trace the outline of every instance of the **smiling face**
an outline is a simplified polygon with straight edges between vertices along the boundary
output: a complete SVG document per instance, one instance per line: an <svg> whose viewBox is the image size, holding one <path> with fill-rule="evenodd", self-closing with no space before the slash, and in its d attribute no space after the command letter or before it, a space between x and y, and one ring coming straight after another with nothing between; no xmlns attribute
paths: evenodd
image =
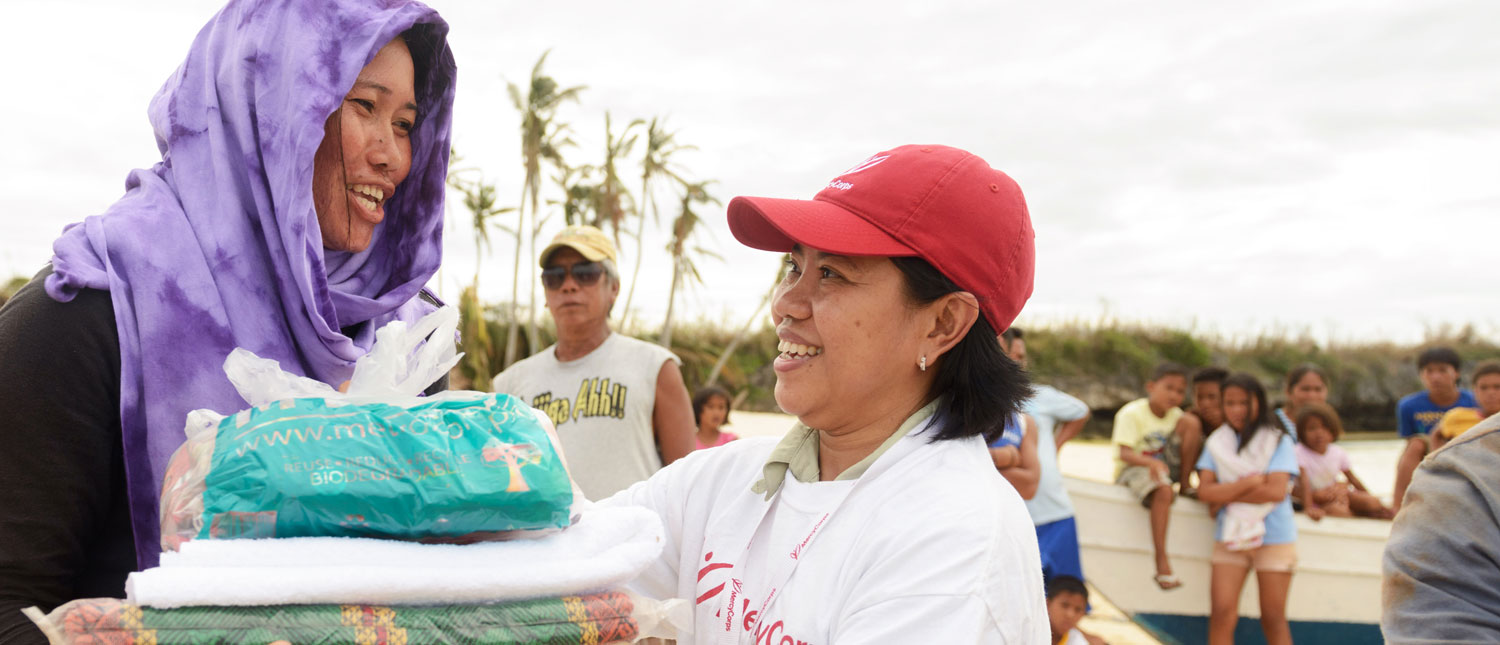
<svg viewBox="0 0 1500 645"><path fill-rule="evenodd" d="M413 61L404 40L397 38L382 47L371 62L364 67L339 108L326 120L324 136L314 156L313 199L324 247L331 250L360 252L369 246L375 227L385 218L385 205L410 171L411 159L410 134L417 117L415 102Z"/></svg>
<svg viewBox="0 0 1500 645"><path fill-rule="evenodd" d="M1287 389L1287 415L1294 416L1301 407L1310 403L1326 403L1327 397L1327 387L1322 377L1315 372L1308 371Z"/></svg>
<svg viewBox="0 0 1500 645"><path fill-rule="evenodd" d="M781 408L811 427L836 434L843 428L858 429L890 414L908 414L925 400L937 357L929 355L927 372L918 371L918 361L923 352L923 309L914 307L900 271L889 258L837 256L798 246L788 255L788 275L776 289L772 309L782 352L773 363L777 378L774 395Z"/></svg>

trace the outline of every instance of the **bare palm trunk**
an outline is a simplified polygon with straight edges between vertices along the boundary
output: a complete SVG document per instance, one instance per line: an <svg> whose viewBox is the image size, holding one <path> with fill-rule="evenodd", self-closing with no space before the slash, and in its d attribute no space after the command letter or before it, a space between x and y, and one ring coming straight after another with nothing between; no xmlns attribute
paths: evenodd
<svg viewBox="0 0 1500 645"><path fill-rule="evenodd" d="M674 257L673 270L673 277L669 293L668 304L662 333L658 344L670 349L673 329L673 318L675 302L675 296L681 280L682 266L680 259Z"/></svg>
<svg viewBox="0 0 1500 645"><path fill-rule="evenodd" d="M647 191L648 181L643 179L642 197L643 203L639 218L638 229L636 233L637 245L637 250L634 267L623 311L620 320L622 325L628 324L634 292L642 262L644 239L644 229L647 218L652 209L653 201Z"/></svg>
<svg viewBox="0 0 1500 645"><path fill-rule="evenodd" d="M518 219L515 231L516 240L512 290L504 363L504 367L508 367L518 359L519 323L519 286L520 264L523 248L523 239L525 232L525 212L527 185L523 185L523 193L518 210Z"/></svg>
<svg viewBox="0 0 1500 645"><path fill-rule="evenodd" d="M540 226L534 226L530 241L530 278L528 289L529 301L528 310L527 333L529 352L534 353L540 350L539 337L536 319L537 314L536 293L538 262L536 244L536 239Z"/></svg>
<svg viewBox="0 0 1500 645"><path fill-rule="evenodd" d="M733 337L716 362L707 379L706 385L714 385L729 359L748 333L754 323L775 294L775 284L764 296L755 310Z"/></svg>

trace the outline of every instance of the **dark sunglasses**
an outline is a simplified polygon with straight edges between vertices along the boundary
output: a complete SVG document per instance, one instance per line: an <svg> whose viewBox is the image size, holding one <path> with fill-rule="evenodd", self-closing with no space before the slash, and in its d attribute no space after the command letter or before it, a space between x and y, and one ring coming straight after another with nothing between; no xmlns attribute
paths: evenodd
<svg viewBox="0 0 1500 645"><path fill-rule="evenodd" d="M541 279L545 288L552 290L560 289L564 283L569 273L580 287L585 287L595 284L605 272L602 264L598 262L586 262L572 265L571 267L555 266L543 269L541 273Z"/></svg>

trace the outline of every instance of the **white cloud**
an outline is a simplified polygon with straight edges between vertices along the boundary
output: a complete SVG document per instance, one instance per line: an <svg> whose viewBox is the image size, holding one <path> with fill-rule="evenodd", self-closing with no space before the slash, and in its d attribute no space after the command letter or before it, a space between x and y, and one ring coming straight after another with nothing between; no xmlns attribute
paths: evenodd
<svg viewBox="0 0 1500 645"><path fill-rule="evenodd" d="M1476 0L1390 5L1344 0L1232 7L1175 0L1140 6L1097 1L1048 5L979 2L834 4L780 1L732 5L666 0L567 3L433 0L449 21L461 75L454 140L469 161L500 181L502 196L520 195L515 120L503 80L523 81L540 52L552 48L547 70L562 83L589 85L580 105L564 110L581 146L569 156L579 163L598 157L605 108L618 122L660 115L697 149L680 157L695 177L716 179L715 193L808 197L834 173L877 150L904 142L940 142L968 148L1016 177L1026 192L1039 234L1037 292L1023 320L1095 318L1105 306L1119 318L1199 325L1238 334L1260 328L1305 329L1347 337L1417 340L1428 326L1500 320L1500 305L1480 273L1486 242L1499 236L1500 187L1492 180L1500 171L1500 41L1491 36L1500 5ZM99 211L119 195L126 171L156 158L144 106L218 3L182 2L58 2L18 7L15 23L48 26L14 31L0 46L22 91L2 108L13 138L0 159L0 199L11 219L0 247L0 270L28 274L46 260L51 240L64 224ZM706 244L726 258L699 264L708 282L683 300L689 316L748 317L776 266L772 255L738 247L719 214ZM473 250L459 205L453 203L442 289L451 297L472 272ZM659 235L649 238L638 296L648 317L662 314L670 275ZM487 297L508 296L510 255L503 241L485 263Z"/></svg>

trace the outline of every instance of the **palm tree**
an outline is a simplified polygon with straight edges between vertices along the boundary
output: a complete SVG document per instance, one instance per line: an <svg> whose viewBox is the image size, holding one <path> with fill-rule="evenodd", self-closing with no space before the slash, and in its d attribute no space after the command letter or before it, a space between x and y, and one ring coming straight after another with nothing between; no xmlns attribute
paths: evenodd
<svg viewBox="0 0 1500 645"><path fill-rule="evenodd" d="M550 50L541 55L532 70L526 95L513 83L508 83L508 90L514 106L521 114L522 159L525 171L519 220L515 231L516 249L513 277L512 320L518 320L520 263L526 235L530 234L532 265L527 332L532 350L536 349L535 305L536 237L543 221L538 215L538 204L542 178L541 166L545 161L561 167L561 148L573 142L566 137L567 127L556 121L556 110L565 101L576 101L586 86L560 88L556 80L543 74L542 69ZM505 362L508 366L517 359L518 332L513 325L507 335ZM531 216L531 227L526 226L528 211Z"/></svg>
<svg viewBox="0 0 1500 645"><path fill-rule="evenodd" d="M471 224L475 237L475 264L472 284L462 292L460 299L462 349L464 356L463 360L466 370L472 374L470 389L489 391L493 373L488 360L491 341L478 294L482 260L492 248L489 231L492 226L511 233L507 227L490 222L495 216L514 211L514 207L500 207L496 205L496 187L494 183L486 183L476 169L459 167L460 157L455 150L450 152L450 171L446 181L448 186L462 195L462 202L472 217ZM477 175L473 180L467 177L471 174ZM511 327L516 326L513 318Z"/></svg>
<svg viewBox="0 0 1500 645"><path fill-rule="evenodd" d="M702 279L689 253L688 243L702 219L693 209L694 204L718 204L719 200L708 193L707 188L710 181L692 183L683 182L679 216L673 221L671 240L667 248L673 260L673 278L669 292L668 306L660 341L661 346L670 348L673 328L673 317L676 294L684 279L701 284ZM716 254L701 247L694 246L691 250L696 254L722 259Z"/></svg>
<svg viewBox="0 0 1500 645"><path fill-rule="evenodd" d="M676 132L666 132L664 119L653 118L647 127L646 148L642 161L642 179L641 204L638 227L636 234L637 246L634 269L621 320L628 321L644 249L644 231L648 215L652 222L656 223L656 211L651 189L653 182L662 178L669 178L681 184L685 183L671 162L671 156L678 151L696 149L696 147L680 145L675 141Z"/></svg>
<svg viewBox="0 0 1500 645"><path fill-rule="evenodd" d="M589 181L594 168L588 165L573 167L564 165L557 168L557 172L553 177L553 181L564 197L560 200L549 200L549 205L562 207L565 225L569 226L590 223L589 213L595 208L596 198L596 186Z"/></svg>
<svg viewBox="0 0 1500 645"><path fill-rule="evenodd" d="M639 119L631 121L617 138L613 135L611 114L605 113L605 152L604 161L597 169L603 174L595 191L594 218L588 223L600 229L611 231L617 247L620 241L620 228L635 206L616 169L618 160L629 155L638 137L632 130L645 122Z"/></svg>

